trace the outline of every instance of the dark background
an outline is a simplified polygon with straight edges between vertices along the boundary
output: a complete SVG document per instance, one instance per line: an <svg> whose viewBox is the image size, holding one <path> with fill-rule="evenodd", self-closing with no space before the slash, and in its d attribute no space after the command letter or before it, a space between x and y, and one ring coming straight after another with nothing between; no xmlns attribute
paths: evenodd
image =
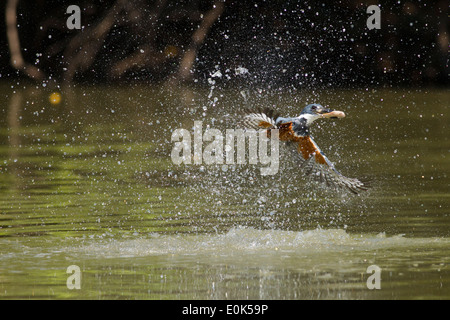
<svg viewBox="0 0 450 320"><path fill-rule="evenodd" d="M445 86L449 84L448 48L449 34L448 1L276 1L226 1L220 16L208 30L206 38L196 46L196 58L192 68L192 77L178 79L179 65L184 53L193 45L192 35L212 8L214 1L195 0L191 1L130 1L115 16L115 22L98 42L91 61L85 66L76 67L73 77L64 80L64 72L86 47L82 45L69 56L67 48L77 35L99 25L117 1L71 1L20 0L17 7L18 29L22 54L26 62L37 67L45 76L43 81L49 83L129 83L142 82L151 83L172 80L179 80L197 83L206 83L211 74L220 69L223 76L214 80L226 84L242 83L278 87L347 87L370 86ZM6 33L5 10L7 1L0 2L0 79L30 78L25 73L12 67ZM112 71L117 64L145 47L146 59L118 75ZM66 8L73 4L80 6L83 30L68 30ZM380 30L366 28L366 20L370 16L365 10L372 4L380 5L382 21ZM233 71L240 66L247 68L249 73L237 79Z"/></svg>

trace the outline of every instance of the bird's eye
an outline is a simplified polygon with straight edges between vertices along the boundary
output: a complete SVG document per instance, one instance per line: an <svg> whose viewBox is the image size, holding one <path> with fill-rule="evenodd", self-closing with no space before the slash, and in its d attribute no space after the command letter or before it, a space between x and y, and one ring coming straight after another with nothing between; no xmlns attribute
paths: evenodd
<svg viewBox="0 0 450 320"><path fill-rule="evenodd" d="M312 110L316 110L317 108L317 106L312 106L311 108Z"/></svg>

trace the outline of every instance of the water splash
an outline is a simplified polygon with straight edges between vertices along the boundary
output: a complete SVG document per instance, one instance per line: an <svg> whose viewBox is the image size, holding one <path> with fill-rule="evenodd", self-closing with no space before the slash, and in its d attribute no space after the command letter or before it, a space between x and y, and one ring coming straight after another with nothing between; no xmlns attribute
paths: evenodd
<svg viewBox="0 0 450 320"><path fill-rule="evenodd" d="M319 229L303 231L261 230L249 227L235 227L222 234L182 235L169 235L151 234L146 238L127 240L119 240L115 239L96 242L67 250L73 252L82 252L94 256L102 256L106 258L135 257L141 257L159 255L193 255L226 256L255 254L260 255L268 255L280 253L288 253L292 255L317 254L327 254L335 252L364 252L372 250L407 247L417 248L421 246L438 245L450 245L450 240L445 238L424 239L420 238L407 238L402 235L388 237L382 233L375 235L366 234L352 235L341 229Z"/></svg>

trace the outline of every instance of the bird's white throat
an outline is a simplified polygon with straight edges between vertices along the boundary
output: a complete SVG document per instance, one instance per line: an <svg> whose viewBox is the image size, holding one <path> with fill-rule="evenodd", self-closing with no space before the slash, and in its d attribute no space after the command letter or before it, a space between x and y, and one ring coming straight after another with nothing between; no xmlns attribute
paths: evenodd
<svg viewBox="0 0 450 320"><path fill-rule="evenodd" d="M320 115L304 114L303 114L298 117L301 119L305 119L308 126L310 125L316 120L320 118Z"/></svg>

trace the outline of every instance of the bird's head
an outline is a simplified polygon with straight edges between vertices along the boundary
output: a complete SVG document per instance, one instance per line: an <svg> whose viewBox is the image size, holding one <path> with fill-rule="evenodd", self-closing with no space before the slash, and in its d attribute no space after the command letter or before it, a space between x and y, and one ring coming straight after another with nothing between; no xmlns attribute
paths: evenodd
<svg viewBox="0 0 450 320"><path fill-rule="evenodd" d="M338 111L334 110L324 107L319 104L310 104L303 109L299 117L299 118L303 118L307 120L307 125L309 125L314 121L320 118L343 118L345 117L345 113L341 111Z"/></svg>

